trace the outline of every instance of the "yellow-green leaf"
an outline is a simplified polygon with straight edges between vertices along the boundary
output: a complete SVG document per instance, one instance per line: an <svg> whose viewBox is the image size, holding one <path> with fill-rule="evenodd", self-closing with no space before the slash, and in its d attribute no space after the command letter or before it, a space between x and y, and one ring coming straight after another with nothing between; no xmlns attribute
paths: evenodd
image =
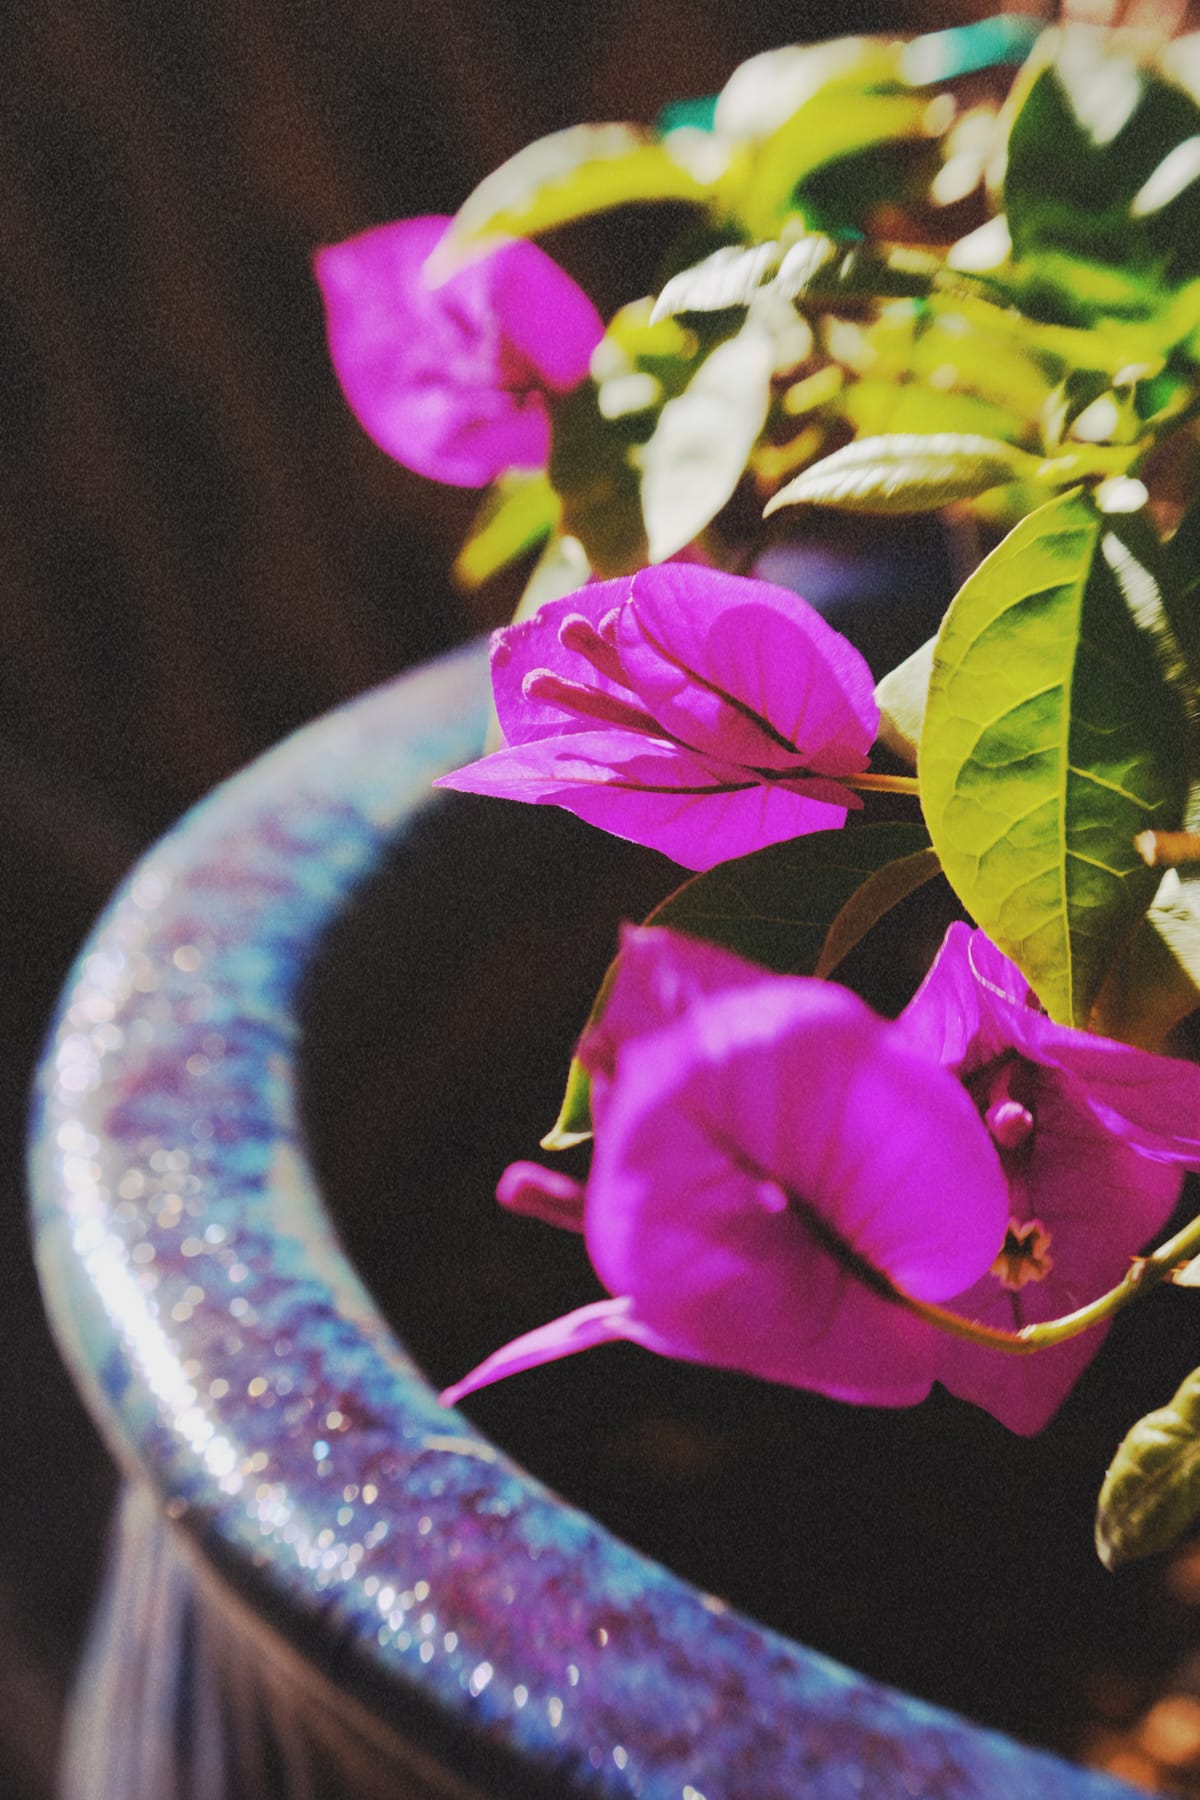
<svg viewBox="0 0 1200 1800"><path fill-rule="evenodd" d="M967 434L937 433L928 435L901 433L859 439L806 469L770 499L763 516L790 505L819 504L849 511L904 514L935 510L955 500L967 499L1015 480L1037 468L1036 459L1004 441Z"/></svg>
<svg viewBox="0 0 1200 1800"><path fill-rule="evenodd" d="M926 821L947 877L978 924L1020 966L1053 1018L1083 1026L1111 963L1153 899L1160 877L1145 866L1132 841L1144 829L1174 829L1182 816L1187 782L1186 728L1178 698L1165 680L1151 636L1136 622L1104 550L1110 527L1086 496L1076 490L1047 503L1020 523L967 581L948 611L938 636L919 750L918 769Z"/></svg>
<svg viewBox="0 0 1200 1800"><path fill-rule="evenodd" d="M489 492L453 565L453 574L464 586L473 590L552 532L559 516L560 502L543 471L531 474L510 474L502 477Z"/></svg>
<svg viewBox="0 0 1200 1800"><path fill-rule="evenodd" d="M647 129L629 124L580 124L535 140L487 176L464 202L434 258L434 271L448 275L461 260L470 260L471 248L497 236L532 236L577 219L630 202L685 201L703 204L713 192L713 183L685 161L678 145L654 137ZM716 173L722 160L719 145L709 147Z"/></svg>

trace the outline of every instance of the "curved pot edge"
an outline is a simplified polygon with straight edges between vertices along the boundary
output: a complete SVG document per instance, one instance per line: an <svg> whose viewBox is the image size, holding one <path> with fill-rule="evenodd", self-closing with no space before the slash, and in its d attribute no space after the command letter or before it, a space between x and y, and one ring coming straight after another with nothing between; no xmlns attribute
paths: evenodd
<svg viewBox="0 0 1200 1800"><path fill-rule="evenodd" d="M38 1077L30 1162L39 1267L54 1331L118 1458L157 1489L169 1514L274 1626L383 1721L407 1727L416 1711L449 1723L445 1752L467 1774L490 1768L502 1792L525 1793L518 1770L557 1793L760 1800L796 1794L1100 1797L1129 1791L872 1683L720 1607L561 1503L433 1396L342 1255L306 1161L296 1107L296 990L311 948L354 890L405 835L436 774L479 753L487 695L485 658L477 645L353 702L298 733L199 804L135 869L94 930L66 987Z"/></svg>

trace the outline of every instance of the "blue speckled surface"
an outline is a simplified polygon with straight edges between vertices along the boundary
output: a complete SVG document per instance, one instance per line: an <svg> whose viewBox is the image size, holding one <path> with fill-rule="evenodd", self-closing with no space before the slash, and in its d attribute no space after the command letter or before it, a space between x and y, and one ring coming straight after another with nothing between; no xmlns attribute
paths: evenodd
<svg viewBox="0 0 1200 1800"><path fill-rule="evenodd" d="M497 1794L641 1795L647 1800L778 1800L782 1797L1097 1800L1130 1792L873 1684L725 1610L619 1543L522 1473L458 1414L442 1411L340 1252L307 1164L296 1113L297 985L323 928L404 832L435 774L478 753L485 711L486 661L478 646L370 695L298 734L201 804L140 864L95 930L65 991L38 1082L31 1153L39 1263L49 1310L64 1351L118 1457L157 1490L171 1519L275 1627L386 1724L405 1731L425 1719L449 1765L490 1773Z"/></svg>

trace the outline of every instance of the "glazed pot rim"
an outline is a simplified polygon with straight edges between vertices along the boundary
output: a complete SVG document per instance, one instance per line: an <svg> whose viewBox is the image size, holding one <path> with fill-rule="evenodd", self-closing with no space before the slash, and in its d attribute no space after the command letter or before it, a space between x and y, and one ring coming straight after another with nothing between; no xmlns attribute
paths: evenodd
<svg viewBox="0 0 1200 1800"><path fill-rule="evenodd" d="M1126 1790L873 1683L736 1614L626 1546L520 1469L459 1413L444 1411L345 1258L308 1163L297 1101L299 981L330 924L431 803L431 779L480 752L487 714L487 655L478 643L358 699L293 736L195 807L134 869L95 928L66 986L38 1073L29 1160L37 1256L48 1312L64 1354L119 1463L153 1492L208 1565L284 1638L383 1723L409 1729L415 1716L446 1725L441 1753L465 1779L487 1770L501 1792L767 1799L792 1794L1115 1795Z"/></svg>

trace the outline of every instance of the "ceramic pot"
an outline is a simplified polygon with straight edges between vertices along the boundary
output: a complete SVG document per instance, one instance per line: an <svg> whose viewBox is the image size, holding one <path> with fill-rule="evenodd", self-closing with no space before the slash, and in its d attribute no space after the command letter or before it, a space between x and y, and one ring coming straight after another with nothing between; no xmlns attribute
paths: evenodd
<svg viewBox="0 0 1200 1800"><path fill-rule="evenodd" d="M348 1259L318 1189L301 1111L300 1019L309 1005L308 967L385 861L402 875L431 815L430 779L479 752L486 714L486 657L477 645L351 704L291 739L204 802L139 865L97 927L66 989L42 1065L33 1126L32 1173L38 1258L49 1312L64 1353L128 1481L107 1586L75 1703L63 1788L68 1800L365 1800L369 1796L641 1797L646 1800L934 1799L1100 1800L1129 1790L877 1684L747 1619L639 1554L532 1478L458 1413L446 1413ZM416 1039L398 1065L398 1093L448 1141L471 1138L460 1100L445 1116L418 1041L438 1012L438 958L459 957L454 1038L489 1022L458 928L449 948L411 957ZM378 1235L422 1269L421 1224L440 1204L413 1176ZM453 854L427 892L445 936L474 909L445 899ZM475 850L456 873L478 895L498 879ZM481 1303L450 1271L447 1302L469 1316ZM428 922L400 908L395 930L419 944ZM524 1077L503 1050L491 1060L502 1088Z"/></svg>

